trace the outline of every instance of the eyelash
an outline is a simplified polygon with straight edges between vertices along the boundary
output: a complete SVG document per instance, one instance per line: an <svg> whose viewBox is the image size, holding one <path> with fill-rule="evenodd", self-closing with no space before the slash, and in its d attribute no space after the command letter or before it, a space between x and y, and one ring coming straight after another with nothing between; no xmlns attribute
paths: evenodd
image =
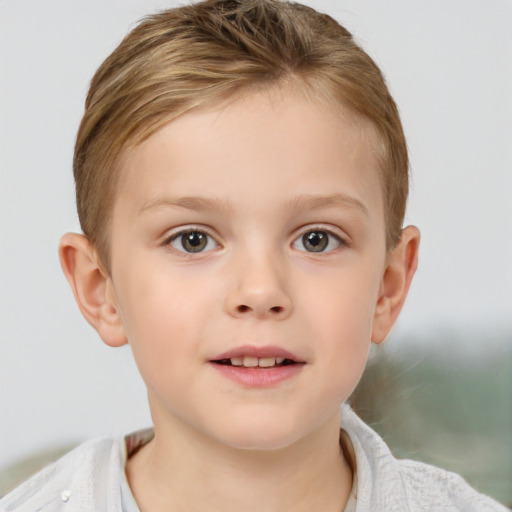
<svg viewBox="0 0 512 512"><path fill-rule="evenodd" d="M341 247L348 245L345 239L335 233L330 229L323 226L308 226L307 229L303 230L299 236L295 238L292 244L292 247L300 251L312 254L323 254L330 253ZM322 244L323 246L324 240L327 245L320 250L316 251L308 251L306 248L302 249L295 245L302 242L303 248L308 240L305 238L309 235L323 233L320 238L316 238L316 242ZM333 242L337 245L334 247L330 247ZM309 242L314 241L310 236ZM326 238L322 238L325 234Z"/></svg>
<svg viewBox="0 0 512 512"><path fill-rule="evenodd" d="M192 227L184 229L172 234L164 241L163 245L172 247L176 251L185 255L201 254L201 253L210 251L214 248L219 246L218 242L203 228L198 226L196 227L192 226ZM184 246L187 242L185 238L188 235L195 235L193 234L204 235L205 246L200 246L198 251L190 250L186 250ZM182 250L172 244L177 241L181 241ZM193 239L189 239L190 243ZM213 247L208 247L212 245L213 241ZM193 248L193 245L188 244Z"/></svg>
<svg viewBox="0 0 512 512"><path fill-rule="evenodd" d="M201 254L212 250L221 245L204 228L192 226L174 233L163 241L163 245L170 247L183 255ZM340 247L348 245L345 239L334 233L329 229L322 226L308 226L299 236L295 237L292 243L292 247L302 252L306 252L312 254L321 254L333 252ZM200 235L200 238L204 236L203 240L196 239L194 244L192 238L189 238L188 243L190 250L187 250L183 244L187 244L186 235ZM308 250L305 245L309 243L312 249L317 244L321 250ZM174 245L177 240L180 244L181 248ZM302 242L303 249L296 246ZM312 237L315 233L320 236ZM192 250L195 246L199 250ZM335 247L331 247L334 242Z"/></svg>

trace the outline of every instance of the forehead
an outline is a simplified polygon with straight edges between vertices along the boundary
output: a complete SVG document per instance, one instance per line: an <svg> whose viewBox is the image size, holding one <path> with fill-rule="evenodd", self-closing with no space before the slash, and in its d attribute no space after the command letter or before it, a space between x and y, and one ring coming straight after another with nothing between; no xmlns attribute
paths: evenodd
<svg viewBox="0 0 512 512"><path fill-rule="evenodd" d="M127 196L141 207L149 201L156 200L163 192L161 186L164 182L172 188L172 195L195 196L199 193L217 196L235 202L242 197L242 188L259 192L261 200L271 198L273 190L281 193L287 189L298 194L324 192L331 179L343 178L343 187L347 193L356 198L380 188L380 175L377 154L378 138L371 124L337 103L312 97L295 88L277 87L248 93L229 101L198 108L165 125L140 144L125 150L119 161L119 179L116 203Z"/></svg>

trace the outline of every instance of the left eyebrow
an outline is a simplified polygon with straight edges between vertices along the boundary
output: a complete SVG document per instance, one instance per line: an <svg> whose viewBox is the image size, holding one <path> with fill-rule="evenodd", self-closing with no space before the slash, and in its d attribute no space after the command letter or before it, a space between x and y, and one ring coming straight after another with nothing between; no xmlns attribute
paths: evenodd
<svg viewBox="0 0 512 512"><path fill-rule="evenodd" d="M287 202L287 206L299 210L314 210L333 207L354 208L358 210L366 216L369 217L369 211L365 204L357 198L347 194L341 193L334 193L336 194L324 195L306 194L293 198Z"/></svg>
<svg viewBox="0 0 512 512"><path fill-rule="evenodd" d="M145 202L138 211L138 215L150 210L165 208L170 208L174 209L179 208L198 211L226 211L230 210L229 205L224 201L220 199L199 197L189 196L191 197L164 197L158 198Z"/></svg>

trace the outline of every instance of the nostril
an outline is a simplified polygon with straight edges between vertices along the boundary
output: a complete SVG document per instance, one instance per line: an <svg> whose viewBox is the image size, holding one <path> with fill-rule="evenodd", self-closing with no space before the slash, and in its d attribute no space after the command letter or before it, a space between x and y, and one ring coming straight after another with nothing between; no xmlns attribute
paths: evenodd
<svg viewBox="0 0 512 512"><path fill-rule="evenodd" d="M254 308L245 304L241 304L235 307L238 314L245 314L249 313L253 311L259 315L260 314L280 315L287 309L282 306L275 306L268 309L262 308L264 309Z"/></svg>

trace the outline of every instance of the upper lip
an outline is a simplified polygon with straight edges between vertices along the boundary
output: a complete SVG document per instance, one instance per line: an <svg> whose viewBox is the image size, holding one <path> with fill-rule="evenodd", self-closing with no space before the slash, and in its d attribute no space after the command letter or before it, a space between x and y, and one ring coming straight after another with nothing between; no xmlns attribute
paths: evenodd
<svg viewBox="0 0 512 512"><path fill-rule="evenodd" d="M245 345L231 349L216 356L211 359L213 361L243 357L268 358L274 357L277 358L282 358L291 360L297 363L302 363L306 361L289 351L277 346L261 346Z"/></svg>

